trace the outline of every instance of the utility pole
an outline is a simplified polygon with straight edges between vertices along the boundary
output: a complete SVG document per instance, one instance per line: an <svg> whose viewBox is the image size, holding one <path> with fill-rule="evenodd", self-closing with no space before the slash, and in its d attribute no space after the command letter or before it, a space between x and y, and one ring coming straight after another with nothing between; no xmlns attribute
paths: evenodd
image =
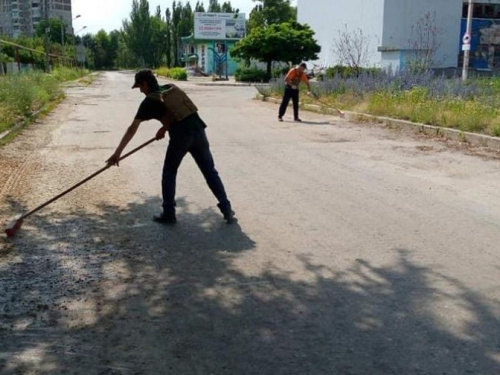
<svg viewBox="0 0 500 375"><path fill-rule="evenodd" d="M470 55L471 43L470 45L472 28L473 8L473 0L469 0L468 7L468 11L466 31L465 35L463 37L463 43L462 48L464 52L463 66L462 75L462 81L466 81L468 78L468 71L469 67Z"/></svg>
<svg viewBox="0 0 500 375"><path fill-rule="evenodd" d="M0 76L3 76L5 74L4 69L2 58L2 42L0 38Z"/></svg>
<svg viewBox="0 0 500 375"><path fill-rule="evenodd" d="M50 34L49 15L49 0L44 0L44 18L46 22L46 24L44 36L45 52L45 71L46 73L50 73L50 59L49 57L50 49L49 32Z"/></svg>
<svg viewBox="0 0 500 375"><path fill-rule="evenodd" d="M64 45L65 47L64 36L65 32L64 31L65 26L64 23L63 18L64 17L60 16L61 24L61 38L62 52L63 62L64 60L64 54L65 56Z"/></svg>

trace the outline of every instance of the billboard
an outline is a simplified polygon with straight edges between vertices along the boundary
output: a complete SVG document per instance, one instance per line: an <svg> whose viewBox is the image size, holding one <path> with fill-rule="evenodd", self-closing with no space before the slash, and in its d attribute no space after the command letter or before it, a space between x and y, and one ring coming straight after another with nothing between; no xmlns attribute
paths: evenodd
<svg viewBox="0 0 500 375"><path fill-rule="evenodd" d="M246 27L246 19L244 13L235 14L233 13L212 13L194 12L194 39L217 40L236 40L245 37Z"/></svg>

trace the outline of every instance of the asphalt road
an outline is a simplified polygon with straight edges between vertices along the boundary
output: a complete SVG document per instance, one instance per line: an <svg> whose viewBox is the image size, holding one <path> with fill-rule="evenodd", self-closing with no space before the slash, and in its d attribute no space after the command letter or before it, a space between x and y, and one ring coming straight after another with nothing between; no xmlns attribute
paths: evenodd
<svg viewBox="0 0 500 375"><path fill-rule="evenodd" d="M340 374L500 374L500 198L500 160L477 155L479 151L386 129L376 124L353 124L334 117L302 112L303 123L277 122L277 106L252 100L256 89L249 87L212 87L183 83L205 120L216 164L240 222L236 225L225 225L206 184L189 155L178 174L178 225L172 228L154 224L150 217L159 211L161 171L167 140L155 143L29 219L14 239L0 239L0 374ZM16 212L32 208L102 167L132 119L143 96L131 87L132 73L104 73L89 87L69 87L67 99L49 116L24 131L15 141L0 149L0 219L3 224ZM132 147L154 136L160 125L152 121L142 125Z"/></svg>

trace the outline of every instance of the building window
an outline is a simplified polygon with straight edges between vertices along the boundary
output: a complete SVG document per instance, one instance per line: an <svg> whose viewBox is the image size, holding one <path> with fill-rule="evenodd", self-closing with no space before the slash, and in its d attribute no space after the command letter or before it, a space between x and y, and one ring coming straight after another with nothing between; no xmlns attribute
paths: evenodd
<svg viewBox="0 0 500 375"><path fill-rule="evenodd" d="M473 18L484 19L500 19L500 4L480 3L474 3L473 6ZM467 19L468 13L468 4L464 2L463 7L462 17Z"/></svg>
<svg viewBox="0 0 500 375"><path fill-rule="evenodd" d="M488 18L493 18L495 15L495 7L492 5L485 5L484 8L484 15Z"/></svg>

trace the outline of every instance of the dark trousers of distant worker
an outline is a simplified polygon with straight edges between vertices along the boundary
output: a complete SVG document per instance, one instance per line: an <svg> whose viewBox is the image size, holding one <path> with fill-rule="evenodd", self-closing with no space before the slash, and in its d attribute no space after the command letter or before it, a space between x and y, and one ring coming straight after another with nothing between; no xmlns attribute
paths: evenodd
<svg viewBox="0 0 500 375"><path fill-rule="evenodd" d="M283 99L279 109L279 118L283 117L287 109L290 99L292 99L293 105L294 118L297 119L299 116L299 91L298 89L294 89L289 86L286 86Z"/></svg>
<svg viewBox="0 0 500 375"><path fill-rule="evenodd" d="M209 147L209 143L204 129L193 129L181 132L170 133L170 139L164 163L162 179L163 207L165 215L175 215L175 200L177 171L185 155L189 152L192 156L203 175L209 187L219 202L218 206L223 214L231 210L231 205L227 197L224 186L215 167L213 158Z"/></svg>

